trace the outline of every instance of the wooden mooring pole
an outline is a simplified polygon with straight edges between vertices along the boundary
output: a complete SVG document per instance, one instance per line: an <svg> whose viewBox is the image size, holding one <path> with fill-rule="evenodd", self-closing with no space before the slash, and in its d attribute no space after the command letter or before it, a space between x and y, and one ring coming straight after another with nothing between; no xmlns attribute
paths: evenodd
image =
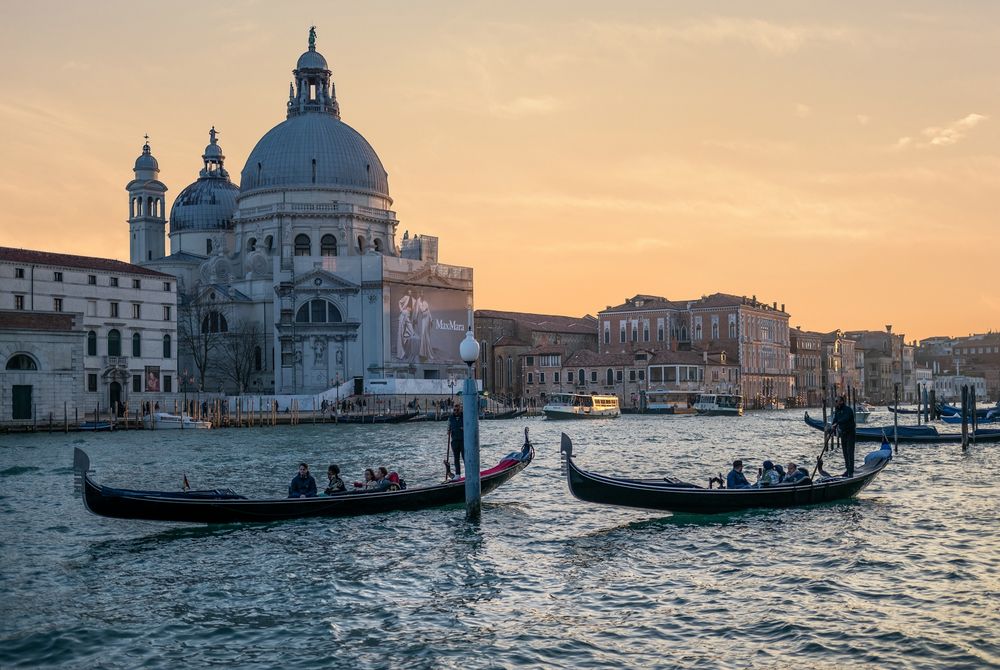
<svg viewBox="0 0 1000 670"><path fill-rule="evenodd" d="M899 414L898 410L899 406L899 398L900 392L899 383L894 383L894 404L897 410L894 414L893 439L894 445L894 452L898 454L898 420Z"/></svg>
<svg viewBox="0 0 1000 670"><path fill-rule="evenodd" d="M961 442L963 451L968 449L968 386L963 384L961 394Z"/></svg>

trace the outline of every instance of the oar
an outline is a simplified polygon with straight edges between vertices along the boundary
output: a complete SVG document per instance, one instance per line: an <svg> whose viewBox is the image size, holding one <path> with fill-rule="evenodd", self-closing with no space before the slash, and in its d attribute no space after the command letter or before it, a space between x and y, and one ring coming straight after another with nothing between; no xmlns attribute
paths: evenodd
<svg viewBox="0 0 1000 670"><path fill-rule="evenodd" d="M812 474L811 479L815 479L816 474L820 467L821 462L823 457L827 451L830 441L830 437L829 432L826 426L824 424L824 443L823 450L819 457L818 457Z"/></svg>
<svg viewBox="0 0 1000 670"><path fill-rule="evenodd" d="M444 464L446 469L445 476L445 482L452 481L453 475L450 465L450 450L451 434L449 429L446 434L446 457L444 460Z"/></svg>

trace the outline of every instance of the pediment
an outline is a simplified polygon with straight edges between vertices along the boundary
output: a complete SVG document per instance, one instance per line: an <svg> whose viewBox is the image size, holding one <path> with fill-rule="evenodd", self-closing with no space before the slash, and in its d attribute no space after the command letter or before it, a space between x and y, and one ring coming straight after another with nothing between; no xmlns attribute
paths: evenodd
<svg viewBox="0 0 1000 670"><path fill-rule="evenodd" d="M322 269L315 269L300 276L295 279L294 285L297 290L303 290L307 289L325 291L358 293L362 287L356 283L349 281L338 275Z"/></svg>
<svg viewBox="0 0 1000 670"><path fill-rule="evenodd" d="M447 272L441 271L451 266L431 265L427 265L413 272L404 272L384 271L385 280L403 283L425 285L423 286L457 289L470 289L469 281L463 279L449 277Z"/></svg>

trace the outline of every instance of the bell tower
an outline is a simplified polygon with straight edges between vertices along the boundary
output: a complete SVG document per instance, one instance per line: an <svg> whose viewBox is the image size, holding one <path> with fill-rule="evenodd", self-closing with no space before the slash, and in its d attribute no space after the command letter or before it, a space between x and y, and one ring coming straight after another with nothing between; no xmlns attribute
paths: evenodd
<svg viewBox="0 0 1000 670"><path fill-rule="evenodd" d="M135 265L165 257L165 195L167 188L158 178L159 170L157 161L151 152L147 134L141 155L135 160L134 171L134 179L126 186L129 196L130 259Z"/></svg>

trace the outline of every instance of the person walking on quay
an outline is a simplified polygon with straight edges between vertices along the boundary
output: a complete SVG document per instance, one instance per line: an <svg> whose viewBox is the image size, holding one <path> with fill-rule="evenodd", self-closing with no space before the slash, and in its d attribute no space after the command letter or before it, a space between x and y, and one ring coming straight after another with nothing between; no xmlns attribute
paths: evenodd
<svg viewBox="0 0 1000 670"><path fill-rule="evenodd" d="M835 410L829 431L834 432L839 432L846 468L845 476L850 477L854 475L854 459L856 432L856 424L854 411L846 402L846 397L842 395L836 399Z"/></svg>
<svg viewBox="0 0 1000 670"><path fill-rule="evenodd" d="M455 404L453 412L449 418L448 435L452 453L455 463L455 476L461 477L461 459L464 458L464 427L461 404Z"/></svg>
<svg viewBox="0 0 1000 670"><path fill-rule="evenodd" d="M300 498L315 497L317 494L317 486L315 480L309 472L309 466L305 463L300 463L297 475L292 480L289 486L288 498Z"/></svg>

